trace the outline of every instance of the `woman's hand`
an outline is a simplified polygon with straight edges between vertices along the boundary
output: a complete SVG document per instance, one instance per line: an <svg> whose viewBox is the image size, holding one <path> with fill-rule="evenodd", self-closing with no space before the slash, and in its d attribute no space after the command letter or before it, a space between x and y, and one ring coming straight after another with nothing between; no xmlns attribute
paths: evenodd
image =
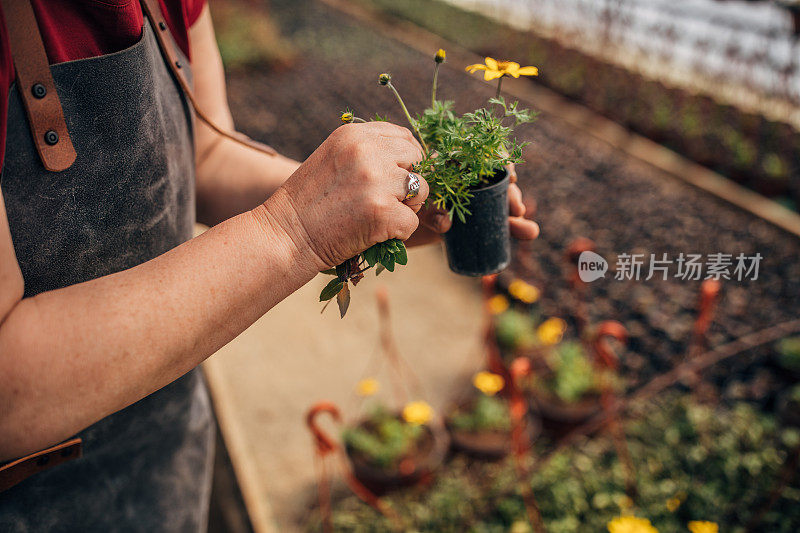
<svg viewBox="0 0 800 533"><path fill-rule="evenodd" d="M539 227L537 223L524 217L525 215L534 216L536 204L534 200L529 200L529 210L523 201L521 189L516 185L517 177L514 165L507 166L511 182L508 189L509 211L509 222L511 234L514 238L521 240L532 240L537 238L539 234ZM435 241L442 234L447 232L453 224L445 211L431 207L426 207L419 212L420 226L407 244L412 246L425 244Z"/></svg>
<svg viewBox="0 0 800 533"><path fill-rule="evenodd" d="M310 251L319 271L339 264L377 243L391 238L408 239L417 228L419 220L416 214L429 193L428 184L420 177L420 193L407 204L403 202L407 191L408 175L413 164L422 159L422 150L408 129L385 122L374 122L362 124L347 124L336 129L266 203L267 211L277 216L282 227L301 251Z"/></svg>

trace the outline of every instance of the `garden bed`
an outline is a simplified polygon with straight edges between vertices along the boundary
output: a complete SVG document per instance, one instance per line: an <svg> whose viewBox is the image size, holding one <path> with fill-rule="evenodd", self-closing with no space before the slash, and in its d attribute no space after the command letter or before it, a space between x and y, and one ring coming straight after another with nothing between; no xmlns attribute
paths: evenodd
<svg viewBox="0 0 800 533"><path fill-rule="evenodd" d="M717 101L708 96L646 78L640 74L606 62L533 33L516 30L474 12L468 12L441 1L413 0L356 0L361 4L392 17L410 21L476 53L501 58L511 58L525 64L537 64L541 69L537 81L613 120L678 152L685 156L767 196L784 198L796 207L800 199L800 132L788 124L766 118Z"/></svg>

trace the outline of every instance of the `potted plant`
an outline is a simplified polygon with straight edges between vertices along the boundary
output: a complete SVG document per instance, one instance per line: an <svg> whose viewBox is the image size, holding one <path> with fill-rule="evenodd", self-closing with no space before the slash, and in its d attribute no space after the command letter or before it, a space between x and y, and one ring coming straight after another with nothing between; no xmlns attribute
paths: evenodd
<svg viewBox="0 0 800 533"><path fill-rule="evenodd" d="M500 350L501 357L508 362L515 357L523 355L529 355L538 360L541 353L560 341L567 327L565 321L555 317L539 322L539 314L521 311L514 309L507 309L495 315L494 320L495 339ZM499 295L492 298L489 302L490 311L501 304L497 303L505 296Z"/></svg>
<svg viewBox="0 0 800 533"><path fill-rule="evenodd" d="M531 391L532 399L546 426L557 431L579 425L585 422L600 411L600 392L592 363L581 343L574 341L566 341L553 349L544 360L543 375L536 376Z"/></svg>
<svg viewBox="0 0 800 533"><path fill-rule="evenodd" d="M573 340L560 342L560 335L553 334L550 340L555 341L539 360L532 382L531 391L533 402L542 418L544 426L557 434L568 430L585 422L600 411L604 394L614 393L621 388L621 382L616 372L617 359L608 343L607 337L622 342L626 341L627 333L622 325L612 320L599 324L589 345Z"/></svg>
<svg viewBox="0 0 800 533"><path fill-rule="evenodd" d="M413 169L428 182L430 190L427 203L448 213L454 224L444 236L450 270L463 275L481 276L498 272L507 267L510 261L510 243L507 188L510 182L507 166L522 162L522 144L511 137L515 126L533 121L534 115L526 109L520 109L517 102L509 103L500 95L503 77L538 76L538 69L532 66L522 67L517 63L486 58L485 63L465 67L469 72L484 71L485 81L498 80L497 91L484 107L458 116L454 111L454 102L438 100L436 96L439 67L445 60L445 51L440 49L434 56L435 63L430 107L413 118L387 72L379 75L378 83L392 91L423 149L423 158ZM337 276L323 290L319 300L326 301L336 297L343 316L349 302L348 282L358 283L365 270L378 265L392 271L395 264L405 264L406 256L402 242L394 241L389 245L381 243L327 273ZM348 110L340 115L343 122L367 122Z"/></svg>
<svg viewBox="0 0 800 533"><path fill-rule="evenodd" d="M451 444L454 449L475 457L487 459L499 459L509 454L512 450L512 420L508 402L497 394L506 387L503 376L486 371L481 371L474 376L472 382L477 392L469 400L459 403L446 418L445 424L450 435ZM526 421L526 428L530 441L538 432L538 425L535 419L528 417Z"/></svg>
<svg viewBox="0 0 800 533"><path fill-rule="evenodd" d="M397 488L428 480L444 460L448 447L448 438L443 428L433 420L434 414L432 408L424 401L411 401L398 413L381 405L377 405L356 425L344 430L342 436L346 453L351 463L354 475L363 485L378 494Z"/></svg>

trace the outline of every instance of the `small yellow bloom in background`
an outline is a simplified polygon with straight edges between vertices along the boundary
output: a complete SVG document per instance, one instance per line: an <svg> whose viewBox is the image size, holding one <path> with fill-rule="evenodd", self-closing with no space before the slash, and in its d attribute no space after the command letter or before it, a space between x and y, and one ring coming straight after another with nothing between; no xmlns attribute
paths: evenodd
<svg viewBox="0 0 800 533"><path fill-rule="evenodd" d="M505 381L503 377L497 374L486 371L480 371L473 378L473 385L483 393L491 397L501 390L502 390L505 385Z"/></svg>
<svg viewBox="0 0 800 533"><path fill-rule="evenodd" d="M434 57L435 62L438 63L442 63L444 62L446 58L446 54L445 50L440 48L436 53Z"/></svg>
<svg viewBox="0 0 800 533"><path fill-rule="evenodd" d="M690 521L687 525L691 533L718 533L719 529L718 524L708 521Z"/></svg>
<svg viewBox="0 0 800 533"><path fill-rule="evenodd" d="M372 396L378 392L380 388L379 382L374 378L367 378L358 382L356 389L357 395L365 397Z"/></svg>
<svg viewBox="0 0 800 533"><path fill-rule="evenodd" d="M538 288L520 279L515 279L509 284L508 291L511 296L524 303L531 304L535 303L540 298L540 292Z"/></svg>
<svg viewBox="0 0 800 533"><path fill-rule="evenodd" d="M352 112L345 112L341 114L340 119L343 124L348 124L354 121L354 116Z"/></svg>
<svg viewBox="0 0 800 533"><path fill-rule="evenodd" d="M675 512L680 506L681 505L681 501L678 497L674 497L667 500L666 505L667 510L671 512Z"/></svg>
<svg viewBox="0 0 800 533"><path fill-rule="evenodd" d="M640 518L633 516L622 516L614 519L606 525L607 526L609 533L658 533L658 530L652 525L648 519Z"/></svg>
<svg viewBox="0 0 800 533"><path fill-rule="evenodd" d="M482 69L484 72L484 80L489 81L508 75L518 79L520 75L527 76L538 76L538 68L533 66L520 67L519 63L508 61L498 61L490 57L485 57L485 64L474 64L468 66L464 69L472 73Z"/></svg>
<svg viewBox="0 0 800 533"><path fill-rule="evenodd" d="M554 345L560 342L566 330L567 326L566 322L559 318L550 318L538 326L537 331L537 336L541 344L549 346Z"/></svg>
<svg viewBox="0 0 800 533"><path fill-rule="evenodd" d="M391 80L391 75L387 73L383 73L379 75L379 80L378 80L380 85L387 85Z"/></svg>
<svg viewBox="0 0 800 533"><path fill-rule="evenodd" d="M488 308L490 313L494 315L500 314L507 310L509 306L509 301L505 296L501 295L495 295L488 300Z"/></svg>
<svg viewBox="0 0 800 533"><path fill-rule="evenodd" d="M432 418L434 413L432 407L424 401L413 401L406 404L402 411L402 418L408 423L416 425L423 425L428 423Z"/></svg>

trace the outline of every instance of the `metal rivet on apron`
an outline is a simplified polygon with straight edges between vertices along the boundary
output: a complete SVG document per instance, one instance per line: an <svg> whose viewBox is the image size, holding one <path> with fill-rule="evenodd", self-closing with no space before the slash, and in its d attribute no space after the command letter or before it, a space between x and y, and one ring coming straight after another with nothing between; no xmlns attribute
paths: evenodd
<svg viewBox="0 0 800 533"><path fill-rule="evenodd" d="M182 65L181 61L177 60L176 62L175 60L175 65L178 69L182 68L183 65Z"/></svg>
<svg viewBox="0 0 800 533"><path fill-rule="evenodd" d="M35 83L31 88L32 93L35 98L40 99L47 95L47 90L45 86L40 83Z"/></svg>
<svg viewBox="0 0 800 533"><path fill-rule="evenodd" d="M59 142L59 137L57 133L53 130L50 130L45 133L44 138L45 142L49 145L54 145Z"/></svg>
<svg viewBox="0 0 800 533"><path fill-rule="evenodd" d="M161 31L165 31L166 29L166 25L163 21L158 23L158 26Z"/></svg>

